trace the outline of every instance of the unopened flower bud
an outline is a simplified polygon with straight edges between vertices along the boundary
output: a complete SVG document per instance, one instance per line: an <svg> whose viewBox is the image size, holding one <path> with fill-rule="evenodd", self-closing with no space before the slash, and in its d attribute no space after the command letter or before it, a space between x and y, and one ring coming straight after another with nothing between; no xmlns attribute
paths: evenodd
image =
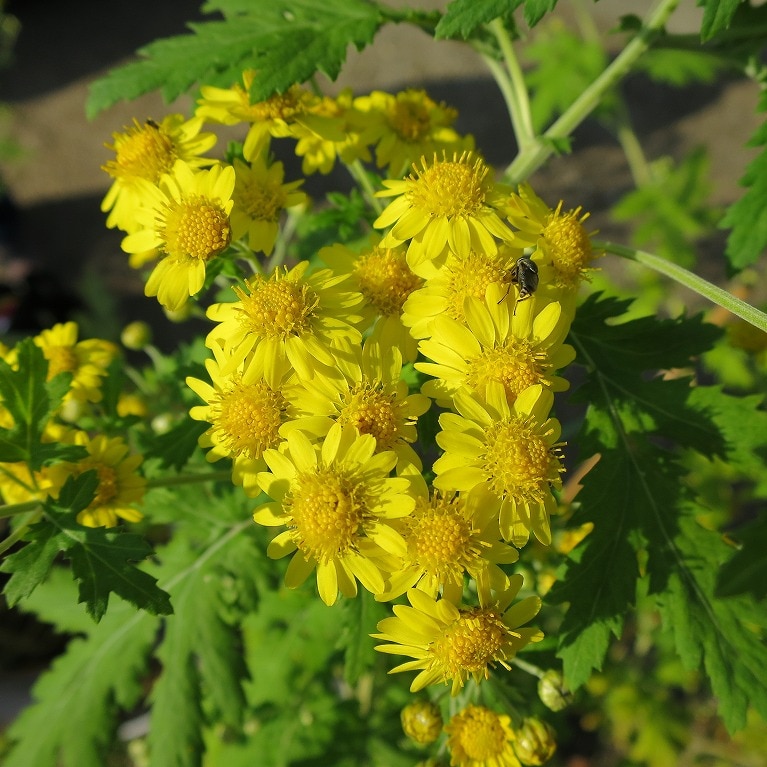
<svg viewBox="0 0 767 767"><path fill-rule="evenodd" d="M435 704L428 701L421 700L410 704L403 708L401 714L401 722L403 730L410 739L419 744L425 745L434 742L441 734L443 723L440 710Z"/></svg>
<svg viewBox="0 0 767 767"><path fill-rule="evenodd" d="M538 693L541 700L547 708L553 711L560 711L567 707L572 701L572 692L566 688L561 674L557 671L553 670L549 670L543 674L538 683Z"/></svg>
<svg viewBox="0 0 767 767"><path fill-rule="evenodd" d="M152 334L150 326L146 323L141 321L134 321L125 326L121 334L121 342L127 348L134 351L139 351L145 348L152 340Z"/></svg>
<svg viewBox="0 0 767 767"><path fill-rule="evenodd" d="M555 733L552 727L545 722L535 718L526 718L523 722L521 728L516 731L516 738L513 747L517 757L522 764L534 767L545 764L554 754L556 750L556 744Z"/></svg>

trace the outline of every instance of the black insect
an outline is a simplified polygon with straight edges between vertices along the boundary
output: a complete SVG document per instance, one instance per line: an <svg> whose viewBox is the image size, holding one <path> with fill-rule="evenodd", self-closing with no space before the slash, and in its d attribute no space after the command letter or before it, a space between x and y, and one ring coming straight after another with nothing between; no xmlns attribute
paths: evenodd
<svg viewBox="0 0 767 767"><path fill-rule="evenodd" d="M525 300L531 296L537 289L539 282L538 266L529 256L521 256L515 263L510 272L510 282L518 286L519 290L519 294L517 301ZM508 296L508 288L507 291L502 300Z"/></svg>

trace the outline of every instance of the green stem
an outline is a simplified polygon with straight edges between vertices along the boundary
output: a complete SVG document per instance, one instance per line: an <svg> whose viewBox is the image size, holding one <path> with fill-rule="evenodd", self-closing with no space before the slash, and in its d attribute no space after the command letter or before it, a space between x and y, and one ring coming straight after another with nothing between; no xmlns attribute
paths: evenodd
<svg viewBox="0 0 767 767"><path fill-rule="evenodd" d="M40 501L36 500L29 501L15 504L8 504L0 506L0 518L6 518L37 509L40 505Z"/></svg>
<svg viewBox="0 0 767 767"><path fill-rule="evenodd" d="M375 195L375 190L371 183L365 168L359 160L356 160L346 166L349 172L360 188L365 198L378 216L382 212L383 206L380 200Z"/></svg>
<svg viewBox="0 0 767 767"><path fill-rule="evenodd" d="M592 243L595 249L601 249L618 256L635 261L671 278L714 303L720 306L767 333L767 314L759 310L747 303L680 266L651 253L609 242L595 242Z"/></svg>
<svg viewBox="0 0 767 767"><path fill-rule="evenodd" d="M520 659L520 658L516 656L512 662L515 666L537 678L541 678L545 672L539 667Z"/></svg>
<svg viewBox="0 0 767 767"><path fill-rule="evenodd" d="M194 474L189 474L170 476L153 479L147 481L147 489L193 484L197 484L209 482L215 482L225 480L231 480L231 470L221 470L223 471Z"/></svg>
<svg viewBox="0 0 767 767"><path fill-rule="evenodd" d="M568 138L575 129L599 104L604 95L629 73L639 57L645 53L678 4L679 0L662 0L649 15L641 30L626 46L620 53L547 131L530 145L527 151L521 152L505 171L505 181L515 184L525 180L536 170L556 151L558 143Z"/></svg>
<svg viewBox="0 0 767 767"><path fill-rule="evenodd" d="M23 537L30 525L37 521L41 515L41 511L33 511L29 513L27 518L21 521L16 529L7 536L4 540L0 541L0 556Z"/></svg>
<svg viewBox="0 0 767 767"><path fill-rule="evenodd" d="M528 146L535 141L535 131L533 126L529 96L522 69L517 58L512 42L506 29L500 19L495 19L487 26L495 37L503 56L506 67L506 71L493 59L488 56L483 56L484 60L494 77L504 97L511 120L519 151L523 153Z"/></svg>

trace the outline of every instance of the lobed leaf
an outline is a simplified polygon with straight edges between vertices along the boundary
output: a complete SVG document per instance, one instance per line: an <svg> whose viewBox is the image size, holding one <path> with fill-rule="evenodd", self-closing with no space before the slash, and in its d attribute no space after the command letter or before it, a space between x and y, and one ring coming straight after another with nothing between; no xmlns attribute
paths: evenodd
<svg viewBox="0 0 767 767"><path fill-rule="evenodd" d="M435 39L442 39L460 37L467 40L481 26L497 18L501 19L506 23L513 23L513 12L526 0L454 0L447 7L444 15L437 25L435 32Z"/></svg>

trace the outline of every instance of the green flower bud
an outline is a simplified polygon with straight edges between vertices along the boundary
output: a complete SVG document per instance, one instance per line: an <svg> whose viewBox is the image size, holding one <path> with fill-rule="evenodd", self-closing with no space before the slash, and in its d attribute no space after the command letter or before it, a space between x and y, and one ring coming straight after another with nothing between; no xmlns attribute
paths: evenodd
<svg viewBox="0 0 767 767"><path fill-rule="evenodd" d="M547 708L553 711L560 711L567 707L572 701L572 692L566 688L561 674L557 671L553 670L549 670L543 674L538 683L538 693L541 700Z"/></svg>
<svg viewBox="0 0 767 767"><path fill-rule="evenodd" d="M534 767L545 764L554 754L556 750L555 732L550 725L536 718L526 718L523 722L521 728L516 731L516 738L513 747L517 757L522 764Z"/></svg>
<svg viewBox="0 0 767 767"><path fill-rule="evenodd" d="M410 739L419 744L424 745L434 742L441 734L443 723L440 709L433 703L421 700L408 705L401 711L401 722L403 730Z"/></svg>
<svg viewBox="0 0 767 767"><path fill-rule="evenodd" d="M152 332L150 327L147 323L140 321L134 321L125 326L121 334L121 342L127 348L134 351L139 351L145 348L152 340Z"/></svg>

